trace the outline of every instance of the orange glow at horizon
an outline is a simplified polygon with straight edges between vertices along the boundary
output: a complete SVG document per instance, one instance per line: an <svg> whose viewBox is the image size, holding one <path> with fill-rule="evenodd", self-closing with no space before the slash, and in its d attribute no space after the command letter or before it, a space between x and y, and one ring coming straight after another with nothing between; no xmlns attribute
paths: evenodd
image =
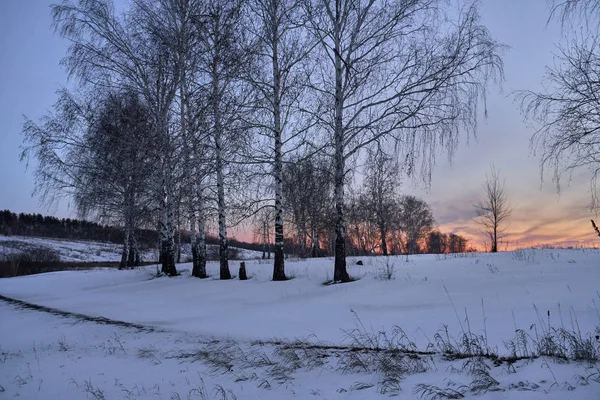
<svg viewBox="0 0 600 400"><path fill-rule="evenodd" d="M600 217L589 210L589 194L586 180L581 180L579 186L572 186L558 196L552 187L548 188L545 193L538 190L526 191L526 187L515 187L510 193L510 201L514 209L506 224L504 234L499 242L498 251L511 250L539 246L568 247L600 247L600 239L593 229L590 220L593 219L600 224ZM476 183L473 189L467 189L462 182L456 186L444 187L443 183L452 181L443 181L436 193L414 193L428 202L432 207L433 214L438 223L434 228L445 234L454 233L462 236L469 241L468 246L483 252L486 247L487 238L482 232L482 228L475 220L473 201L480 193ZM253 227L245 225L231 229L230 234L241 240L253 242L254 238L251 232ZM534 175L531 180L534 184L538 178Z"/></svg>
<svg viewBox="0 0 600 400"><path fill-rule="evenodd" d="M524 213L515 211L498 244L499 251L511 250L539 246L568 247L600 247L600 239L594 231L590 222L591 216L583 216L574 219L561 217L541 219L527 218ZM469 245L480 251L485 251L487 239L480 226L475 220L464 220L440 224L438 227L441 232L458 234L469 240Z"/></svg>
<svg viewBox="0 0 600 400"><path fill-rule="evenodd" d="M577 218L571 216L559 215L553 218L540 219L526 217L529 213L525 210L516 209L512 216L503 236L499 241L498 250L503 251L540 246L565 247L600 247L600 238L594 233L590 220L595 218L589 215L582 215ZM468 246L480 251L486 251L486 237L475 220L467 218L445 223L438 224L435 229L446 234L452 233L460 235L468 240ZM254 242L255 237L245 229L234 229L231 236L246 242Z"/></svg>

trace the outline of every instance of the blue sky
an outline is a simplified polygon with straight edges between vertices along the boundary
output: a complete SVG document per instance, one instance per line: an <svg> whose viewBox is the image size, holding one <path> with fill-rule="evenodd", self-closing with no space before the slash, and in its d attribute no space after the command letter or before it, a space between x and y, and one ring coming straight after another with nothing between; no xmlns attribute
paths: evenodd
<svg viewBox="0 0 600 400"><path fill-rule="evenodd" d="M508 193L515 208L507 239L509 246L534 244L541 241L549 243L560 242L591 244L595 239L589 221L591 215L586 209L590 199L588 176L583 172L575 175L558 196L553 182L547 180L541 188L538 159L530 153L529 140L534 131L523 119L510 93L520 89L540 90L545 66L552 63L552 53L561 33L556 23L546 27L548 12L545 0L483 0L481 9L483 20L496 39L511 47L504 57L506 78L502 90L492 87L488 99L489 118L480 120L477 138L463 138L452 162L440 155L430 188L416 187L408 181L401 191L422 196L433 206L435 216L442 230L463 234L476 243L482 240L479 229L473 222L473 203L479 194L489 166L492 162L505 178ZM66 201L50 209L40 206L37 198L31 196L33 189L33 168L18 160L22 138L20 133L24 115L36 120L49 110L56 99L56 90L67 84L67 76L59 63L68 45L52 31L49 5L58 0L1 0L0 5L0 123L0 209L10 209L16 212L38 212L63 216L71 215Z"/></svg>
<svg viewBox="0 0 600 400"><path fill-rule="evenodd" d="M22 138L20 133L24 114L33 119L37 119L50 109L56 98L56 90L67 84L67 77L59 63L67 48L67 43L52 32L49 5L55 2L48 0L1 0L0 5L0 90L0 209L8 209L18 212L38 212L62 215L68 214L66 203L49 210L40 207L38 200L31 196L34 186L32 165L26 170L25 163L18 162Z"/></svg>

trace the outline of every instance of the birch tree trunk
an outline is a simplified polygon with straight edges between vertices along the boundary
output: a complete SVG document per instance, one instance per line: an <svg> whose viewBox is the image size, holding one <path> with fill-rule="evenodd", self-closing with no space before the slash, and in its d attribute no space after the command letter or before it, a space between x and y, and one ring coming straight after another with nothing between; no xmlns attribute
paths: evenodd
<svg viewBox="0 0 600 400"><path fill-rule="evenodd" d="M125 229L124 232L124 242L121 259L119 266L119 269L125 269L127 265L129 246L129 233L127 229Z"/></svg>
<svg viewBox="0 0 600 400"><path fill-rule="evenodd" d="M198 210L198 214L194 213L190 216L190 227L191 233L190 240L192 249L193 263L192 276L200 278L207 278L208 276L206 270L206 248L204 214L202 210ZM198 229L196 232L196 224Z"/></svg>
<svg viewBox="0 0 600 400"><path fill-rule="evenodd" d="M222 137L222 129L220 104L220 94L218 66L219 59L218 46L213 65L213 77L212 100L214 124L214 136L215 148L217 191L218 214L219 248L220 279L224 280L231 279L228 260L228 247L226 217L226 210L224 186L224 171L223 160Z"/></svg>
<svg viewBox="0 0 600 400"><path fill-rule="evenodd" d="M232 64L237 64L234 60L235 52L231 53L235 46L232 42L237 39L232 36L235 29L236 22L229 19L239 14L236 6L229 10L230 3L215 0L209 3L210 24L208 28L206 42L207 58L205 67L210 90L209 97L209 107L211 115L211 133L214 144L214 149L217 195L219 246L220 280L231 279L228 258L228 244L226 218L226 207L224 169L224 154L223 141L225 132L224 121L232 122L226 118L229 116L227 107L230 100L226 90L231 84ZM232 131L229 125L226 130Z"/></svg>
<svg viewBox="0 0 600 400"><path fill-rule="evenodd" d="M224 183L221 134L220 122L215 114L215 136L216 158L217 191L218 203L218 218L219 240L220 279L225 280L231 278L228 261L228 245L226 219L226 210L224 188Z"/></svg>
<svg viewBox="0 0 600 400"><path fill-rule="evenodd" d="M197 253L197 273L196 277L201 278L206 278L208 277L206 269L206 245L205 222L205 213L203 207L203 192L200 188L199 195L199 203L197 223L198 225L198 233L196 243L195 245Z"/></svg>
<svg viewBox="0 0 600 400"><path fill-rule="evenodd" d="M266 255L267 239L267 226L266 228L267 222L265 221L262 222L263 226L262 229L263 239L262 237L263 242L262 259L266 259Z"/></svg>
<svg viewBox="0 0 600 400"><path fill-rule="evenodd" d="M128 252L127 267L131 268L139 266L139 251L135 234L135 230L133 225L130 221L130 226L128 235L128 244L129 248Z"/></svg>
<svg viewBox="0 0 600 400"><path fill-rule="evenodd" d="M381 239L381 247L383 255L386 256L388 255L387 243L386 239L387 233L384 222L380 220L379 223L379 227Z"/></svg>
<svg viewBox="0 0 600 400"><path fill-rule="evenodd" d="M314 258L319 257L319 235L317 231L313 229L312 238L312 257Z"/></svg>
<svg viewBox="0 0 600 400"><path fill-rule="evenodd" d="M273 181L274 207L274 234L274 250L273 281L286 280L284 254L284 184L283 159L288 152L297 151L291 146L302 146L304 128L297 122L302 119L294 116L299 110L298 99L302 97L302 89L305 83L302 68L302 62L310 51L311 47L303 28L305 20L301 0L248 0L250 16L248 24L252 27L248 30L256 37L256 68L248 74L250 84L257 93L260 122L256 126L258 135L268 137L269 153L257 148L257 152L265 155L256 159L269 164L271 177ZM284 149L287 144L291 145L289 149Z"/></svg>
<svg viewBox="0 0 600 400"><path fill-rule="evenodd" d="M335 232L336 236L334 256L334 276L333 280L336 282L350 282L350 277L346 268L346 231L344 209L344 187L345 165L343 113L344 107L343 74L341 44L341 5L339 1L336 1L334 32L335 87L334 146L335 151L334 160L334 183L335 221Z"/></svg>
<svg viewBox="0 0 600 400"><path fill-rule="evenodd" d="M177 272L175 264L174 241L173 216L172 203L171 195L169 191L168 179L165 177L163 180L163 198L161 204L161 208L160 212L161 216L160 227L160 257L162 265L161 271L168 276L173 276L177 275Z"/></svg>
<svg viewBox="0 0 600 400"><path fill-rule="evenodd" d="M272 7L272 44L273 56L272 60L273 76L273 111L274 133L274 169L273 173L275 182L275 237L274 258L273 281L280 281L286 280L284 261L284 232L282 198L283 189L282 166L282 134L281 111L281 75L279 69L278 38L279 34L278 29L277 19L279 15L277 8L277 0L273 0Z"/></svg>
<svg viewBox="0 0 600 400"><path fill-rule="evenodd" d="M181 215L180 206L178 203L177 208L177 219L176 217L177 226L176 235L177 233L176 254L176 263L181 263L182 242L181 231Z"/></svg>
<svg viewBox="0 0 600 400"><path fill-rule="evenodd" d="M192 275L202 279L208 277L206 270L206 246L205 223L205 219L203 205L203 193L202 189L196 189L197 194L197 198L195 203L197 207L197 211L190 212L191 230L192 234L190 238L191 240L193 263ZM196 188L201 185L201 183L193 186ZM196 229L196 223L197 225L197 232Z"/></svg>
<svg viewBox="0 0 600 400"><path fill-rule="evenodd" d="M192 208L189 213L190 231L190 242L192 257L192 276L197 277L198 269L198 253L197 244L196 221L196 217L195 213Z"/></svg>
<svg viewBox="0 0 600 400"><path fill-rule="evenodd" d="M162 272L169 276L176 276L177 272L175 264L174 241L172 185L171 178L171 167L169 161L169 156L164 149L163 158L161 167L162 181L162 196L160 206L160 217L160 257L162 264ZM166 123L166 115L160 121L161 134L167 144L169 140ZM166 147L166 143L163 145Z"/></svg>

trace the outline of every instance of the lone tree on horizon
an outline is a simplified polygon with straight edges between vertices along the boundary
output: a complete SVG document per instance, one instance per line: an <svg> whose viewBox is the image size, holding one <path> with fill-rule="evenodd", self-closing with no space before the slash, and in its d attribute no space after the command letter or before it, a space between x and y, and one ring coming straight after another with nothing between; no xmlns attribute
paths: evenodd
<svg viewBox="0 0 600 400"><path fill-rule="evenodd" d="M509 202L505 186L505 180L500 178L499 172L492 164L490 175L486 174L486 182L482 185L485 193L484 197L479 199L474 205L476 212L476 222L480 224L483 228L483 232L488 235L491 245L490 251L494 253L498 251L498 240L504 237L503 234L506 228L502 226L512 213L514 209Z"/></svg>

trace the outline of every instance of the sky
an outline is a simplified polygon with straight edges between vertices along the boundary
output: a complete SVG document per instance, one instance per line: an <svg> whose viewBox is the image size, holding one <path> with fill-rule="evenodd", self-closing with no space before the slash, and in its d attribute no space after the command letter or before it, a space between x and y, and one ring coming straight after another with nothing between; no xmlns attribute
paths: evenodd
<svg viewBox="0 0 600 400"><path fill-rule="evenodd" d="M473 204L482 193L482 185L492 163L505 181L510 202L514 208L501 249L543 244L566 245L593 245L599 242L588 221L596 216L587 209L590 202L589 176L583 171L576 173L569 182L564 182L559 195L551 179L541 183L538 157L532 154L529 143L534 130L522 116L510 93L520 89L540 90L545 66L552 64L552 54L561 32L557 24L547 25L548 8L545 0L482 0L481 5L482 20L496 39L510 47L504 57L506 79L501 88L491 86L487 100L488 117L480 119L476 138L463 138L451 162L441 153L429 187L406 181L401 190L404 194L415 194L426 200L431 206L441 231L462 234L478 247L485 240L474 220ZM40 205L38 198L33 196L35 160L30 160L29 166L18 160L22 143L21 128L25 115L35 121L51 108L56 99L56 90L69 84L66 73L59 63L69 45L52 30L49 5L59 0L0 0L0 132L0 209L9 209L16 212L51 214L60 217L75 216L67 200L51 207Z"/></svg>

